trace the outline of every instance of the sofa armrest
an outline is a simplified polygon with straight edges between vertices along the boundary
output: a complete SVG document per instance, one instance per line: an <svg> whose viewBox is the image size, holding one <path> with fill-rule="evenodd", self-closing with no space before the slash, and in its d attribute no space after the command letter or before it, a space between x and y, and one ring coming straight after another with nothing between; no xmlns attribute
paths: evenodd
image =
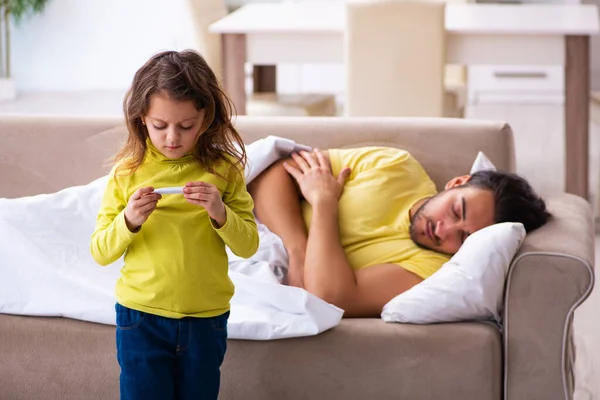
<svg viewBox="0 0 600 400"><path fill-rule="evenodd" d="M588 202L574 195L561 194L548 198L547 203L554 218L543 227L527 235L509 270L507 281L504 308L505 398L509 400L562 399L572 399L573 393L571 330L574 310L589 296L594 283L593 267L594 263L594 226L591 208Z"/></svg>

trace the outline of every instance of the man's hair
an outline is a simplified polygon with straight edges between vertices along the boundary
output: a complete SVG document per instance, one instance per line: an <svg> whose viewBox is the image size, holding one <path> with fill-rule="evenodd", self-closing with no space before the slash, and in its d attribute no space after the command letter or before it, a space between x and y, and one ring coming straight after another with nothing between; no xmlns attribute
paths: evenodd
<svg viewBox="0 0 600 400"><path fill-rule="evenodd" d="M519 222L523 224L526 232L532 231L542 226L551 218L551 214L547 210L545 201L536 193L528 182L523 178L515 174L499 171L486 170L476 172L471 175L471 179L462 187L474 187L493 191L495 205L494 214L494 223L507 222Z"/></svg>

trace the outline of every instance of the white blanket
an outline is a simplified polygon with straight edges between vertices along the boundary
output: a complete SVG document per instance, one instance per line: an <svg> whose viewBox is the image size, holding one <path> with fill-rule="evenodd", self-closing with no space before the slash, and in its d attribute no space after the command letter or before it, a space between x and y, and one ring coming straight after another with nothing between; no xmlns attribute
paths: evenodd
<svg viewBox="0 0 600 400"><path fill-rule="evenodd" d="M87 185L68 188L57 193L14 199L0 199L0 313L36 316L62 316L81 320L114 325L114 287L123 263L122 258L106 268L98 266L91 257L89 246L106 181L105 176ZM254 256L247 260L238 258L230 252L230 275L237 289L231 303L231 314L229 322L229 334L230 338L264 340L315 335L336 326L342 318L343 310L325 302L304 290L279 284L287 266L287 256L280 239L260 224L260 248ZM270 137L247 146L249 165L246 172L248 183L273 162L299 148L306 148L286 139Z"/></svg>

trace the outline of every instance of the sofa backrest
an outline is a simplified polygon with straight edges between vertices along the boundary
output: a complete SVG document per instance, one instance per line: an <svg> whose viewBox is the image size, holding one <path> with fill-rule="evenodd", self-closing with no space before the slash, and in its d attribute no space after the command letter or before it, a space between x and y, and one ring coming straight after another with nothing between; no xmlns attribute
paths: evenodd
<svg viewBox="0 0 600 400"><path fill-rule="evenodd" d="M391 146L406 149L416 157L440 188L452 177L468 173L478 151L483 151L499 169L514 171L514 153L512 131L507 124L498 122L452 119L408 118L260 117L238 117L235 124L246 144L270 135L286 137L300 143L323 149L356 147L371 145ZM0 121L0 197L17 197L42 193L49 193L74 185L85 184L107 173L110 168L109 159L119 148L126 136L126 129L122 120L118 118L81 118L14 116L1 116Z"/></svg>

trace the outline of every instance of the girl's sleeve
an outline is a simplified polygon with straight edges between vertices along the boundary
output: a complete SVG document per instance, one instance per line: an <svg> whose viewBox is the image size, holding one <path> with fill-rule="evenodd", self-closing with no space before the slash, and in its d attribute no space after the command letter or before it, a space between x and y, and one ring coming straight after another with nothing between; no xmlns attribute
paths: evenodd
<svg viewBox="0 0 600 400"><path fill-rule="evenodd" d="M243 171L235 167L231 167L233 177L229 179L227 187L223 195L227 218L225 224L218 229L211 220L213 227L233 253L244 258L249 258L257 251L259 243L259 238L257 226L253 213L254 204L252 199L246 188Z"/></svg>
<svg viewBox="0 0 600 400"><path fill-rule="evenodd" d="M103 266L110 264L119 259L132 241L136 234L130 231L125 222L124 211L128 200L125 196L124 190L118 186L115 177L115 170L114 167L109 176L108 181L97 218L96 227L91 239L91 252L92 256L97 263Z"/></svg>

